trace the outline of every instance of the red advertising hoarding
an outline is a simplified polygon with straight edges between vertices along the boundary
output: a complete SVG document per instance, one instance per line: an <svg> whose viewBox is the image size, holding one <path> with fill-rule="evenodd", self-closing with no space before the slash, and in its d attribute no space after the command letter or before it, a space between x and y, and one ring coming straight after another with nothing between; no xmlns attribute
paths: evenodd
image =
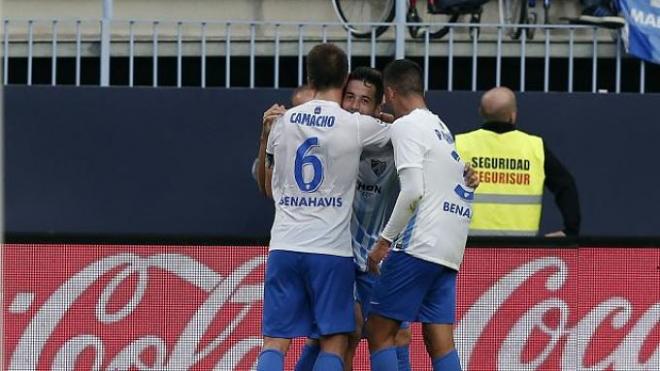
<svg viewBox="0 0 660 371"><path fill-rule="evenodd" d="M259 353L264 266L267 251L264 247L224 246L45 245L9 244L4 246L3 263L4 368L8 370L251 370ZM499 248L468 248L459 276L456 340L464 370L660 370L660 248ZM414 370L429 369L418 325L414 325L411 355ZM361 344L354 365L354 370L369 370L366 344ZM287 359L287 369L291 369L300 350L301 340L296 340Z"/></svg>

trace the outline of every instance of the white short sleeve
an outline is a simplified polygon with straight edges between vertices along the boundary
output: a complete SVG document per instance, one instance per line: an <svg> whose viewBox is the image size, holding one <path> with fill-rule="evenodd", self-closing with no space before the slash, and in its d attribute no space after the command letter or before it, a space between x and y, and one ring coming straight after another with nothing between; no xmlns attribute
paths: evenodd
<svg viewBox="0 0 660 371"><path fill-rule="evenodd" d="M281 129L283 125L283 118L279 118L274 121L271 127L268 138L267 143L266 149L266 153L270 154L274 154L275 148L279 145L279 141L281 134Z"/></svg>
<svg viewBox="0 0 660 371"><path fill-rule="evenodd" d="M356 114L355 115L358 120L358 137L363 148L368 147L383 147L390 142L390 130L391 126L390 124L386 124L379 120L367 115Z"/></svg>
<svg viewBox="0 0 660 371"><path fill-rule="evenodd" d="M422 137L423 133L415 130L413 122L398 121L392 125L391 134L391 138L394 151L394 156L397 172L404 168L423 168L424 157L427 150Z"/></svg>

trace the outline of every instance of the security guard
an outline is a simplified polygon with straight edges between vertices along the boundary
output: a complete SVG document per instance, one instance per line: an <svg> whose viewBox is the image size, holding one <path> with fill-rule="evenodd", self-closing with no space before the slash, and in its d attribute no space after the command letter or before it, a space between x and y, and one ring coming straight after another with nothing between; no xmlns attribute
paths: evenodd
<svg viewBox="0 0 660 371"><path fill-rule="evenodd" d="M580 211L577 190L573 177L552 153L548 149L540 137L528 134L516 129L515 125L517 113L515 94L509 88L499 87L486 92L482 98L479 112L485 121L480 129L456 136L456 146L464 161L471 164L476 170L481 182L474 199L474 211L470 228L470 235L495 236L534 236L538 234L542 208L542 198L544 186L548 187L553 194L564 220L564 229L545 235L550 236L578 235L580 225Z"/></svg>

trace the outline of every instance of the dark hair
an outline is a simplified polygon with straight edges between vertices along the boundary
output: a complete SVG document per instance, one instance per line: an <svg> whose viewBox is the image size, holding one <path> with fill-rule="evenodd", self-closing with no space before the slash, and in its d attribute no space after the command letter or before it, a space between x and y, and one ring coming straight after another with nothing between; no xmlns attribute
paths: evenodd
<svg viewBox="0 0 660 371"><path fill-rule="evenodd" d="M313 89L321 91L334 88L343 88L348 71L348 62L346 54L336 45L327 43L317 45L311 49L307 56L307 67L308 83Z"/></svg>
<svg viewBox="0 0 660 371"><path fill-rule="evenodd" d="M373 68L367 67L361 66L363 67L358 67L351 72L348 78L348 82L355 80L362 81L363 83L373 85L375 88L375 96L374 98L377 105L383 101L383 93L384 89L383 82L383 78L381 72Z"/></svg>
<svg viewBox="0 0 660 371"><path fill-rule="evenodd" d="M397 93L405 96L415 94L423 96L424 92L422 77L422 71L419 65L412 61L404 59L401 59L390 62L385 68L384 73L384 85L390 87L397 91Z"/></svg>

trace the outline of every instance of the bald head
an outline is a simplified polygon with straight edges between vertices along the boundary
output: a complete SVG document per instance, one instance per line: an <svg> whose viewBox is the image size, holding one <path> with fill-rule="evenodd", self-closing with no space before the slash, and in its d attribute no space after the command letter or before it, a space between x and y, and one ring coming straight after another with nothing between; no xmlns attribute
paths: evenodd
<svg viewBox="0 0 660 371"><path fill-rule="evenodd" d="M517 111L516 98L514 93L509 89L505 87L497 87L488 91L482 96L480 108L480 115L487 121L507 122L513 124L515 123Z"/></svg>

